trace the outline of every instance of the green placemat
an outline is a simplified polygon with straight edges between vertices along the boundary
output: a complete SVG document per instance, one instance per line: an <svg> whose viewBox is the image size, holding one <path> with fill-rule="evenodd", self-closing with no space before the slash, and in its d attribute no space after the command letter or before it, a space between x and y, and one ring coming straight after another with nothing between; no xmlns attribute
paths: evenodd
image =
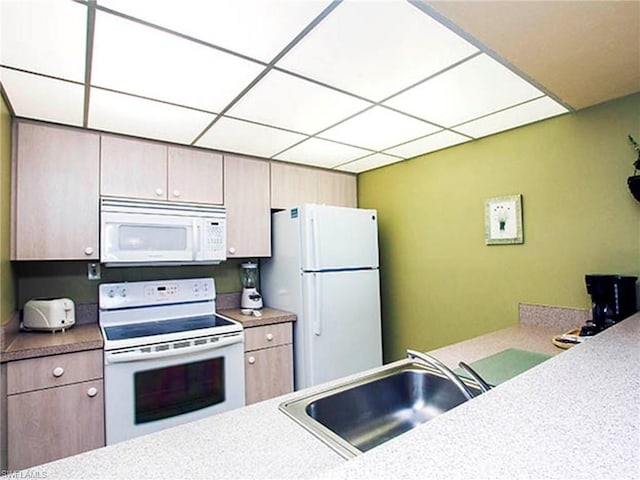
<svg viewBox="0 0 640 480"><path fill-rule="evenodd" d="M545 354L510 348L469 364L486 382L493 386L498 385L551 358L551 356ZM459 368L454 371L461 376L469 378L468 374Z"/></svg>

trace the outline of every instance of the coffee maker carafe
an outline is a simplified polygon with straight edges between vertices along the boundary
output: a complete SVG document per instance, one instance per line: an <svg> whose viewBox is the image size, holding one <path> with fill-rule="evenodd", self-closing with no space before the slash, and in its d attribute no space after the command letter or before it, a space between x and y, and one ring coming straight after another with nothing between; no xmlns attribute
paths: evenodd
<svg viewBox="0 0 640 480"><path fill-rule="evenodd" d="M592 320L582 327L580 335L585 336L593 335L628 317L637 311L636 302L636 283L637 277L616 275L589 274L585 276L587 291L591 296L592 302Z"/></svg>

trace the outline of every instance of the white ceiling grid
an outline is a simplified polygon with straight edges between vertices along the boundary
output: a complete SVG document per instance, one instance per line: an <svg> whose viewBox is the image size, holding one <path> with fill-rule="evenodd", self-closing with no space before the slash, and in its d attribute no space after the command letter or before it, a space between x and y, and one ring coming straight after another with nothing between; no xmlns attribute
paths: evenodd
<svg viewBox="0 0 640 480"><path fill-rule="evenodd" d="M81 0L0 1L0 81L15 115L60 123L358 173L567 112L567 108L461 36L429 15L429 9L415 1L225 0L152 1L98 0L97 5Z"/></svg>

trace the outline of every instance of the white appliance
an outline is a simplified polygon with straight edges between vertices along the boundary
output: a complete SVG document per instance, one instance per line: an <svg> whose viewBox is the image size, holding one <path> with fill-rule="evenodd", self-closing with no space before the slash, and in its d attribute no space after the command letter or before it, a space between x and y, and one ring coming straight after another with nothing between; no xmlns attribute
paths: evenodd
<svg viewBox="0 0 640 480"><path fill-rule="evenodd" d="M378 262L377 212L373 210L314 205L305 205L272 214L272 257L261 264L261 287L265 305L297 313L297 320L294 324L294 358L295 386L297 390L382 365L381 327Z"/></svg>
<svg viewBox="0 0 640 480"><path fill-rule="evenodd" d="M63 331L75 325L75 306L73 301L68 298L36 298L26 302L23 311L22 329L26 331L38 330L47 331Z"/></svg>
<svg viewBox="0 0 640 480"><path fill-rule="evenodd" d="M243 406L245 402L244 371L244 335L240 323L215 315L215 285L212 278L191 279L102 284L99 288L99 323L104 337L104 364L106 441L108 445Z"/></svg>
<svg viewBox="0 0 640 480"><path fill-rule="evenodd" d="M101 197L101 240L100 261L108 266L207 264L216 264L226 260L226 212L223 206L188 203Z"/></svg>
<svg viewBox="0 0 640 480"><path fill-rule="evenodd" d="M263 303L261 294L258 291L256 287L258 278L258 273L257 264L252 262L241 263L241 280L243 287L241 298L241 309L258 310L263 309Z"/></svg>

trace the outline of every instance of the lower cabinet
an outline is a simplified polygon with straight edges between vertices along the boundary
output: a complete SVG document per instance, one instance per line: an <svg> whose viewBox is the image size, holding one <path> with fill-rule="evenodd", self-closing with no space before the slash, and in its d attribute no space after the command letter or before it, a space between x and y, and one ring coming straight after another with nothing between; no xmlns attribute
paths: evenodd
<svg viewBox="0 0 640 480"><path fill-rule="evenodd" d="M7 469L12 470L23 469L100 447L105 445L104 426L104 407L102 361L102 350L87 351L15 361L7 363Z"/></svg>
<svg viewBox="0 0 640 480"><path fill-rule="evenodd" d="M293 359L292 326L290 322L249 328L245 328L245 397L247 405L288 393L293 391Z"/></svg>

